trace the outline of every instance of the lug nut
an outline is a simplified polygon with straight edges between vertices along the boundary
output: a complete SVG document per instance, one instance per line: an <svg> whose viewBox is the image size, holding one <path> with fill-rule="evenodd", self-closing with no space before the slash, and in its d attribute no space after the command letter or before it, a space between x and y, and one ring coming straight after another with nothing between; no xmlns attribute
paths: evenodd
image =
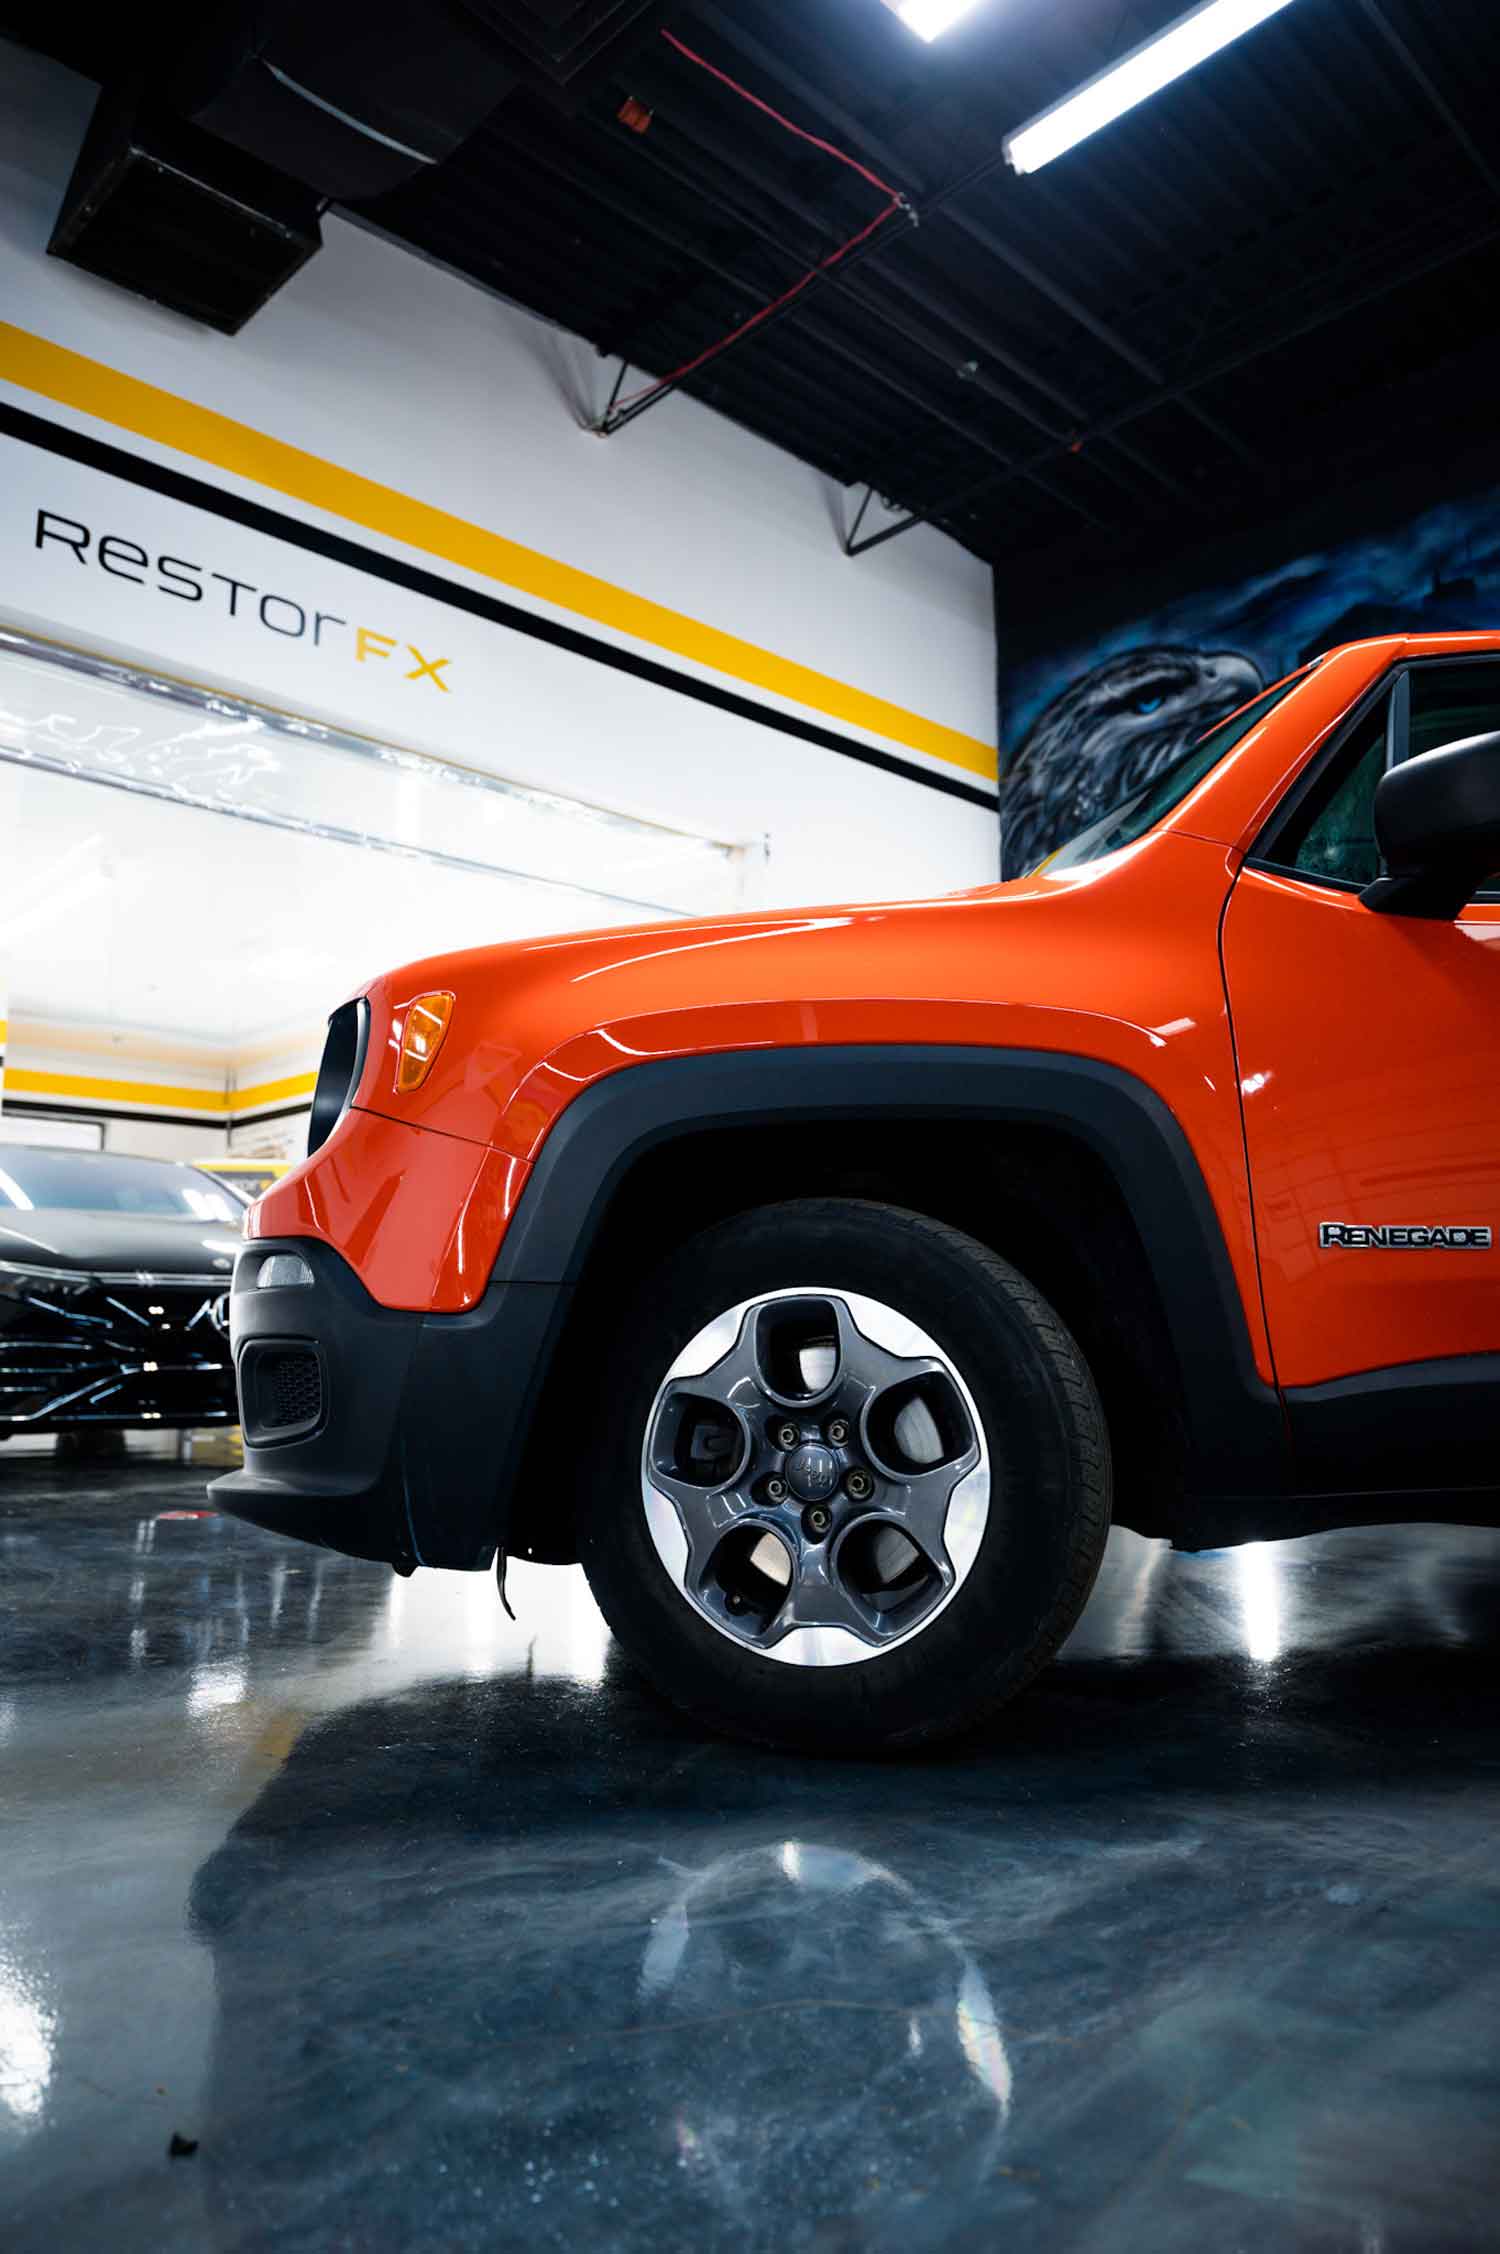
<svg viewBox="0 0 1500 2254"><path fill-rule="evenodd" d="M767 1480L765 1490L768 1500L778 1503L785 1498L787 1491L786 1482L778 1477L772 1477Z"/></svg>
<svg viewBox="0 0 1500 2254"><path fill-rule="evenodd" d="M731 1591L726 1593L725 1600L726 1609L733 1614L739 1614L745 1611L747 1605L747 1601L744 1595L738 1591Z"/></svg>
<svg viewBox="0 0 1500 2254"><path fill-rule="evenodd" d="M853 1500L860 1501L868 1499L874 1493L874 1481L869 1472L857 1466L849 1472L845 1481L846 1491Z"/></svg>
<svg viewBox="0 0 1500 2254"><path fill-rule="evenodd" d="M814 1537L820 1539L827 1534L832 1524L832 1513L826 1505L815 1504L808 1507L804 1514L804 1524L808 1532Z"/></svg>
<svg viewBox="0 0 1500 2254"><path fill-rule="evenodd" d="M776 1446L784 1451L794 1450L799 1444L801 1437L800 1428L789 1420L777 1425L773 1436Z"/></svg>
<svg viewBox="0 0 1500 2254"><path fill-rule="evenodd" d="M850 1428L847 1420L841 1417L831 1420L827 1428L826 1437L829 1444L835 1447L841 1447L848 1441Z"/></svg>

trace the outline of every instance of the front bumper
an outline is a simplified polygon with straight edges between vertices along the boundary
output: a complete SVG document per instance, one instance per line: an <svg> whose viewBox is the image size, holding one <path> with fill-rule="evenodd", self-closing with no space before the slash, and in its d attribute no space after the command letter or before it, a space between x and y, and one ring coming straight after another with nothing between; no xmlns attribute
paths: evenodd
<svg viewBox="0 0 1500 2254"><path fill-rule="evenodd" d="M255 1239L238 1260L231 1299L231 1330L245 1447L244 1468L211 1483L216 1507L263 1527L409 1571L418 1563L481 1570L492 1560L536 1392L562 1315L568 1288L547 1284L493 1284L468 1314L440 1315L385 1307L375 1301L340 1255L320 1239ZM277 1253L297 1253L313 1272L314 1283L259 1289L261 1263Z"/></svg>

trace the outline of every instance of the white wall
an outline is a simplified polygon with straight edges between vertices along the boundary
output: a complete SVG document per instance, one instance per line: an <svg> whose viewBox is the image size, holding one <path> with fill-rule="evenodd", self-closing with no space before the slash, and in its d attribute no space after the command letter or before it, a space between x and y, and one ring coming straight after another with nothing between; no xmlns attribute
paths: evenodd
<svg viewBox="0 0 1500 2254"><path fill-rule="evenodd" d="M185 1127L178 1124L145 1119L112 1118L105 1122L104 1146L106 1150L127 1154L194 1161L224 1154L229 1144L223 1132Z"/></svg>
<svg viewBox="0 0 1500 2254"><path fill-rule="evenodd" d="M51 64L6 46L0 62L0 319L229 416L788 658L990 744L995 737L995 663L988 569L928 529L854 562L841 555L834 526L849 499L827 480L686 399L673 399L609 443L577 428L577 409L600 407L611 372L586 346L336 218L325 223L325 250L236 338L221 338L42 255L92 100L92 87ZM574 665L592 678L574 731L564 695L547 738L504 742L495 768L590 794L609 781L612 801L721 836L772 836L768 890L962 885L995 876L995 824L985 812L658 692L655 746L634 739L628 772L600 763L600 697L619 676ZM0 384L20 406L121 441L130 451L194 470L167 446L118 434L85 412ZM348 532L336 517L268 494L251 480L197 469L214 481ZM166 629L173 603L121 617L120 646ZM405 713L404 736L441 746L442 716ZM29 594L35 619L46 592L0 583L0 605ZM536 651L508 637L508 655L523 673ZM265 675L246 662L240 684L267 692ZM364 544L402 553L402 543L359 531Z"/></svg>
<svg viewBox="0 0 1500 2254"><path fill-rule="evenodd" d="M855 563L842 556L834 530L849 497L814 472L681 397L606 443L578 428L578 413L600 407L611 373L589 348L345 222L325 221L325 248L237 339L223 339L43 255L94 90L58 67L0 44L0 320L246 424L974 739L994 742L994 653L989 570L925 528ZM496 771L724 837L771 840L759 896L772 900L950 888L996 875L996 823L991 812L487 627L527 719L518 731L498 708L487 762ZM348 534L348 522L68 405L0 379L0 398ZM103 590L117 607L109 630L90 620L90 644L181 663L190 605L147 600L122 582ZM85 575L24 568L14 546L0 563L0 613L67 636ZM285 651L265 635L266 649L213 650L212 679L268 697L284 686ZM447 752L451 711L390 696L392 734L402 743ZM300 681L298 709L360 724L335 680ZM545 613L547 601L446 562L432 567ZM412 557L398 538L353 527L365 547ZM812 713L806 715L877 746L882 731ZM910 767L941 768L941 759L897 745ZM591 621L591 634L629 644L629 635ZM756 689L757 702L799 709L773 690ZM679 655L675 670L723 678ZM625 752L613 737L611 713L622 715Z"/></svg>

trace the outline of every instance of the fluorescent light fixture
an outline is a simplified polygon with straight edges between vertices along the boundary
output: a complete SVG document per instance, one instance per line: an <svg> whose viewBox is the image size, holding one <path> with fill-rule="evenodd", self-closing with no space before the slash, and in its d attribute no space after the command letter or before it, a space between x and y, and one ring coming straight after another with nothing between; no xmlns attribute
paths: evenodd
<svg viewBox="0 0 1500 2254"><path fill-rule="evenodd" d="M973 11L979 0L885 0L885 4L912 30L925 41L932 42Z"/></svg>
<svg viewBox="0 0 1500 2254"><path fill-rule="evenodd" d="M1291 4L1291 0L1206 0L1199 6L1006 138L1003 147L1007 159L1018 175L1035 172Z"/></svg>

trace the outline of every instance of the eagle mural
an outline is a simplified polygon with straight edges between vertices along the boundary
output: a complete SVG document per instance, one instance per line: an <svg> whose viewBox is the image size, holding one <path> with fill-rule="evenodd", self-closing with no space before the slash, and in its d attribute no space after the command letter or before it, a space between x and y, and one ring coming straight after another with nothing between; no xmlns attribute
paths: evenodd
<svg viewBox="0 0 1500 2254"><path fill-rule="evenodd" d="M1043 709L1026 735L1007 776L1001 808L1004 875L1020 875L1159 775L1210 728L1257 694L1265 683L1255 662L1234 652L1158 646L1129 651L1100 664L1075 681Z"/></svg>
<svg viewBox="0 0 1500 2254"><path fill-rule="evenodd" d="M1004 875L1019 876L1157 776L1202 734L1266 686L1343 641L1406 631L1451 631L1500 624L1500 488L1490 485L1392 519L1382 529L1266 559L1264 537L1245 545L1264 559L1254 570L1225 582L1191 583L1147 614L1126 614L1086 632L1071 622L1069 605L1051 598L1036 646L1026 652L1024 632L1003 680L1002 857Z"/></svg>

